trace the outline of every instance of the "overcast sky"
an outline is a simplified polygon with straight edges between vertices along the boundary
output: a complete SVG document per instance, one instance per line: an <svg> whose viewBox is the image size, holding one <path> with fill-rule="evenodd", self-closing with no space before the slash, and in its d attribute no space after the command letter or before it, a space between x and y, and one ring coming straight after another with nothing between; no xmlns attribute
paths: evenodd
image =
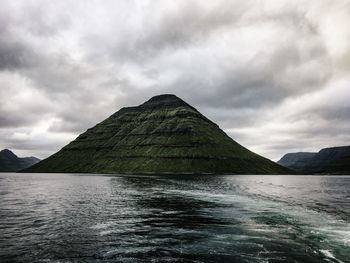
<svg viewBox="0 0 350 263"><path fill-rule="evenodd" d="M234 139L249 149L274 160L278 159L287 152L300 151L315 151L325 146L350 145L350 0L292 0L288 1L264 0L199 1L185 0L155 0L149 1L133 0L75 1L10 0L0 0L0 148L9 148L20 156L32 155L42 158L54 153L88 128L99 122L124 106L138 105L156 94L172 93L182 98L216 123Z"/></svg>

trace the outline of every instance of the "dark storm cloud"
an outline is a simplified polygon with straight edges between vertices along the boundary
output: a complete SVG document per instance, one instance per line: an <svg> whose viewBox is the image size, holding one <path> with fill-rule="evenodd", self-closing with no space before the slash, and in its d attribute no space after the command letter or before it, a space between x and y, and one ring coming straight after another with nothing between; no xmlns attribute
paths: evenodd
<svg viewBox="0 0 350 263"><path fill-rule="evenodd" d="M27 117L23 116L13 115L4 115L0 116L0 128L9 127L16 127L20 125L27 124L31 123L30 122ZM4 114L4 112L1 113Z"/></svg>
<svg viewBox="0 0 350 263"><path fill-rule="evenodd" d="M4 38L2 32L0 32L0 70L12 70L20 68L27 67L31 65L33 60L32 61L33 56L32 51L25 46L15 42L16 41L8 41L6 37Z"/></svg>
<svg viewBox="0 0 350 263"><path fill-rule="evenodd" d="M49 37L55 34L69 25L69 18L67 15L56 12L60 10L59 5L52 4L46 5L41 5L41 1L34 2L32 1L26 1L24 2L16 1L7 2L1 1L0 18L0 70L13 70L34 67L43 60L47 60L45 53L35 45L35 36L44 37L36 40L45 41L45 37Z"/></svg>
<svg viewBox="0 0 350 263"><path fill-rule="evenodd" d="M340 77L348 84L350 59L349 45L345 40L348 35L349 7L343 0L319 2L288 1L281 3L274 1L218 1L213 3L200 1L106 1L102 4L94 1L15 1L2 2L0 13L0 126L7 135L2 137L0 145L25 150L37 148L46 153L63 145L75 136L110 115L123 106L138 105L154 95L162 93L173 93L183 98L221 126L242 144L274 158L285 150L292 149L290 142L305 143L301 136L315 136L312 146L331 143L331 137L337 137L339 142L347 138L340 120L347 120L349 111L335 95L330 103L325 103L330 93L325 91L333 90L333 85ZM312 107L303 107L314 94L319 94ZM348 96L346 89L335 88L333 93Z"/></svg>
<svg viewBox="0 0 350 263"><path fill-rule="evenodd" d="M338 105L338 107L330 109L328 108L324 108L317 113L325 118L323 119L329 120L331 121L337 119L335 120L350 122L350 106L348 105Z"/></svg>
<svg viewBox="0 0 350 263"><path fill-rule="evenodd" d="M12 31L8 22L1 21L5 23L0 26L0 70L12 70L21 69L34 66L37 63L38 59L37 55L33 49L33 48L16 36L15 32Z"/></svg>

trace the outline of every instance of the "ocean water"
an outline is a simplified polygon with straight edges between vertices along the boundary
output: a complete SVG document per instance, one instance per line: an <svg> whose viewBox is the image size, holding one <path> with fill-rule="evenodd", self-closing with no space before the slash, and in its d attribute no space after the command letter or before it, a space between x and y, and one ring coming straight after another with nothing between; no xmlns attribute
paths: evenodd
<svg viewBox="0 0 350 263"><path fill-rule="evenodd" d="M185 176L180 177L168 176L129 176L46 174L12 174L2 173L0 177L0 262L164 262L350 262L350 177L344 176Z"/></svg>

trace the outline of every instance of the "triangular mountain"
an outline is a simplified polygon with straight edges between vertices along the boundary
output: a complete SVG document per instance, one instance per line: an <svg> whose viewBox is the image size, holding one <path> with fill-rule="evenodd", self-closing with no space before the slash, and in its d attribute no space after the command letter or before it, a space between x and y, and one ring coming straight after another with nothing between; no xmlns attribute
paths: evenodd
<svg viewBox="0 0 350 263"><path fill-rule="evenodd" d="M208 119L187 103L174 95L165 94L153 97L148 101L136 107L123 108L103 121L79 136L73 141L52 156L29 168L25 172L109 173L132 173L137 174L150 173L161 174L165 173L178 174L185 174L189 173L202 174L280 174L291 173L289 170L248 150L234 141L228 136L214 123Z"/></svg>

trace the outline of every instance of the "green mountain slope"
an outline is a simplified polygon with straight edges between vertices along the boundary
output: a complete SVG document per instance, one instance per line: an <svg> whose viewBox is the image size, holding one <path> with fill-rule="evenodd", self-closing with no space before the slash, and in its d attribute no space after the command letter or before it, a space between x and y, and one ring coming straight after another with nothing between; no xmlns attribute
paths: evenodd
<svg viewBox="0 0 350 263"><path fill-rule="evenodd" d="M32 165L40 161L41 160L35 157L27 157L21 158L17 156L11 151L7 149L3 149L5 150L0 151L0 172L15 172L31 166Z"/></svg>
<svg viewBox="0 0 350 263"><path fill-rule="evenodd" d="M174 95L159 95L139 106L123 108L105 120L88 130L55 154L26 170L26 172L113 173L196 173L200 174L209 173L219 174L223 173L240 174L280 174L291 173L289 170L248 150L237 143L228 136L214 123L202 115L194 108Z"/></svg>

